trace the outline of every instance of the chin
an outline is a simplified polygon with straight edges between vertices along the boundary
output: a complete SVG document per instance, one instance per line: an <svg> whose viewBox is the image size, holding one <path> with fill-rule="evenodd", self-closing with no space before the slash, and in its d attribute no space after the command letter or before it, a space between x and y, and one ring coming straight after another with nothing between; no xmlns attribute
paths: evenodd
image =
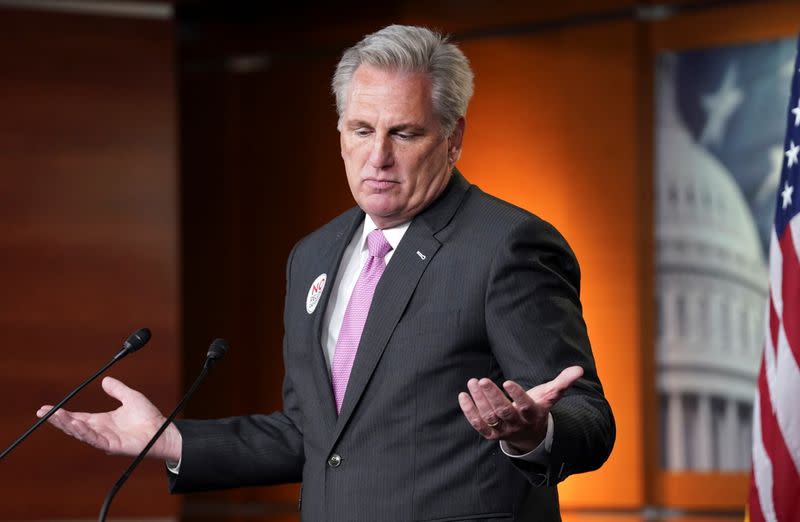
<svg viewBox="0 0 800 522"><path fill-rule="evenodd" d="M381 209L367 208L363 210L373 218L373 221L382 220L386 221L396 219L397 213L387 209Z"/></svg>
<svg viewBox="0 0 800 522"><path fill-rule="evenodd" d="M399 206L389 198L383 197L373 194L373 195L363 198L360 203L361 208L372 215L381 216L391 216L399 210Z"/></svg>

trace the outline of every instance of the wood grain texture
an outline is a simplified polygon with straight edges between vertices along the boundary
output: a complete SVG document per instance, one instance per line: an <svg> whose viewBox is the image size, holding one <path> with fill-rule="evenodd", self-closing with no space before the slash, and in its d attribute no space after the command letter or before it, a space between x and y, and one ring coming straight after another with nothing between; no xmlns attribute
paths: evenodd
<svg viewBox="0 0 800 522"><path fill-rule="evenodd" d="M0 312L4 359L0 369L0 395L10 398L0 422L4 447L35 420L34 413L41 404L53 403L112 357L130 333L143 325L153 330L151 345L117 365L111 373L149 394L156 404L167 410L176 402L178 384L178 236L174 62L171 23L0 9L0 77L0 283L3 289ZM109 458L44 426L2 462L0 520L96 516L106 493L130 459ZM115 516L161 516L177 514L177 502L164 493L162 465L147 461L115 500L111 513ZM102 393L98 381L71 402L70 410L112 409L116 405Z"/></svg>

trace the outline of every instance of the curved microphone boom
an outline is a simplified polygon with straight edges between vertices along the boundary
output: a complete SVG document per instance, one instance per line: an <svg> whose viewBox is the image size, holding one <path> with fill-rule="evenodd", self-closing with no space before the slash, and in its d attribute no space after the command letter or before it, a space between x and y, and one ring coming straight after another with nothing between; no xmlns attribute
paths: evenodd
<svg viewBox="0 0 800 522"><path fill-rule="evenodd" d="M124 343L120 351L105 365L72 391L58 403L54 406L42 417L0 454L0 461L34 431L45 422L75 395L99 376L121 359L127 355L140 349L150 340L151 334L149 328L141 328L129 336Z"/></svg>
<svg viewBox="0 0 800 522"><path fill-rule="evenodd" d="M213 365L225 356L229 347L227 341L218 337L210 345L202 370L180 402L165 420L146 445L109 491L102 506L98 519L99 522L104 522L112 501L115 496L158 439L181 411L204 379Z"/></svg>

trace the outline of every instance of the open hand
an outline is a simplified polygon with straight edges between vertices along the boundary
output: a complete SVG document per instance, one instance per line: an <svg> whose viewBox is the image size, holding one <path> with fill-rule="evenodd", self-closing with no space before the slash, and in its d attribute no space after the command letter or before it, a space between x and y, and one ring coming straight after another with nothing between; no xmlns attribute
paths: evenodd
<svg viewBox="0 0 800 522"><path fill-rule="evenodd" d="M548 414L553 406L573 383L583 375L583 369L577 365L565 369L553 380L539 385L526 391L518 384L512 381L505 381L503 385L508 397L489 378L471 379L467 384L469 393L463 392L459 394L459 404L465 416L474 429L488 440L503 440L519 452L527 452L536 448L546 436Z"/></svg>
<svg viewBox="0 0 800 522"><path fill-rule="evenodd" d="M62 409L48 419L50 423L67 434L108 454L137 456L166 419L157 408L141 393L128 387L119 380L106 376L102 382L102 387L107 394L121 402L121 406L112 411L99 413L71 412ZM149 452L147 456L159 458L172 462L179 462L181 454L181 436L175 425L170 425ZM53 406L47 405L41 407L37 412L38 417L44 416Z"/></svg>

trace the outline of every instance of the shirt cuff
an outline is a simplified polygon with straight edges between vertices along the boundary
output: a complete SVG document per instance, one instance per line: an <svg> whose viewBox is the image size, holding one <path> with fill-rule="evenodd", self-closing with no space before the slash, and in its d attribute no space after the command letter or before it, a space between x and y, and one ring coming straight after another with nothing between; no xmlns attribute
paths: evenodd
<svg viewBox="0 0 800 522"><path fill-rule="evenodd" d="M176 463L169 462L165 462L167 470L171 473L175 475L179 474L182 458Z"/></svg>
<svg viewBox="0 0 800 522"><path fill-rule="evenodd" d="M547 429L546 434L542 442L534 449L526 453L520 453L513 449L504 441L500 440L500 447L504 454L509 457L526 461L542 465L547 465L547 461L551 450L554 433L554 423L552 415L548 412Z"/></svg>

